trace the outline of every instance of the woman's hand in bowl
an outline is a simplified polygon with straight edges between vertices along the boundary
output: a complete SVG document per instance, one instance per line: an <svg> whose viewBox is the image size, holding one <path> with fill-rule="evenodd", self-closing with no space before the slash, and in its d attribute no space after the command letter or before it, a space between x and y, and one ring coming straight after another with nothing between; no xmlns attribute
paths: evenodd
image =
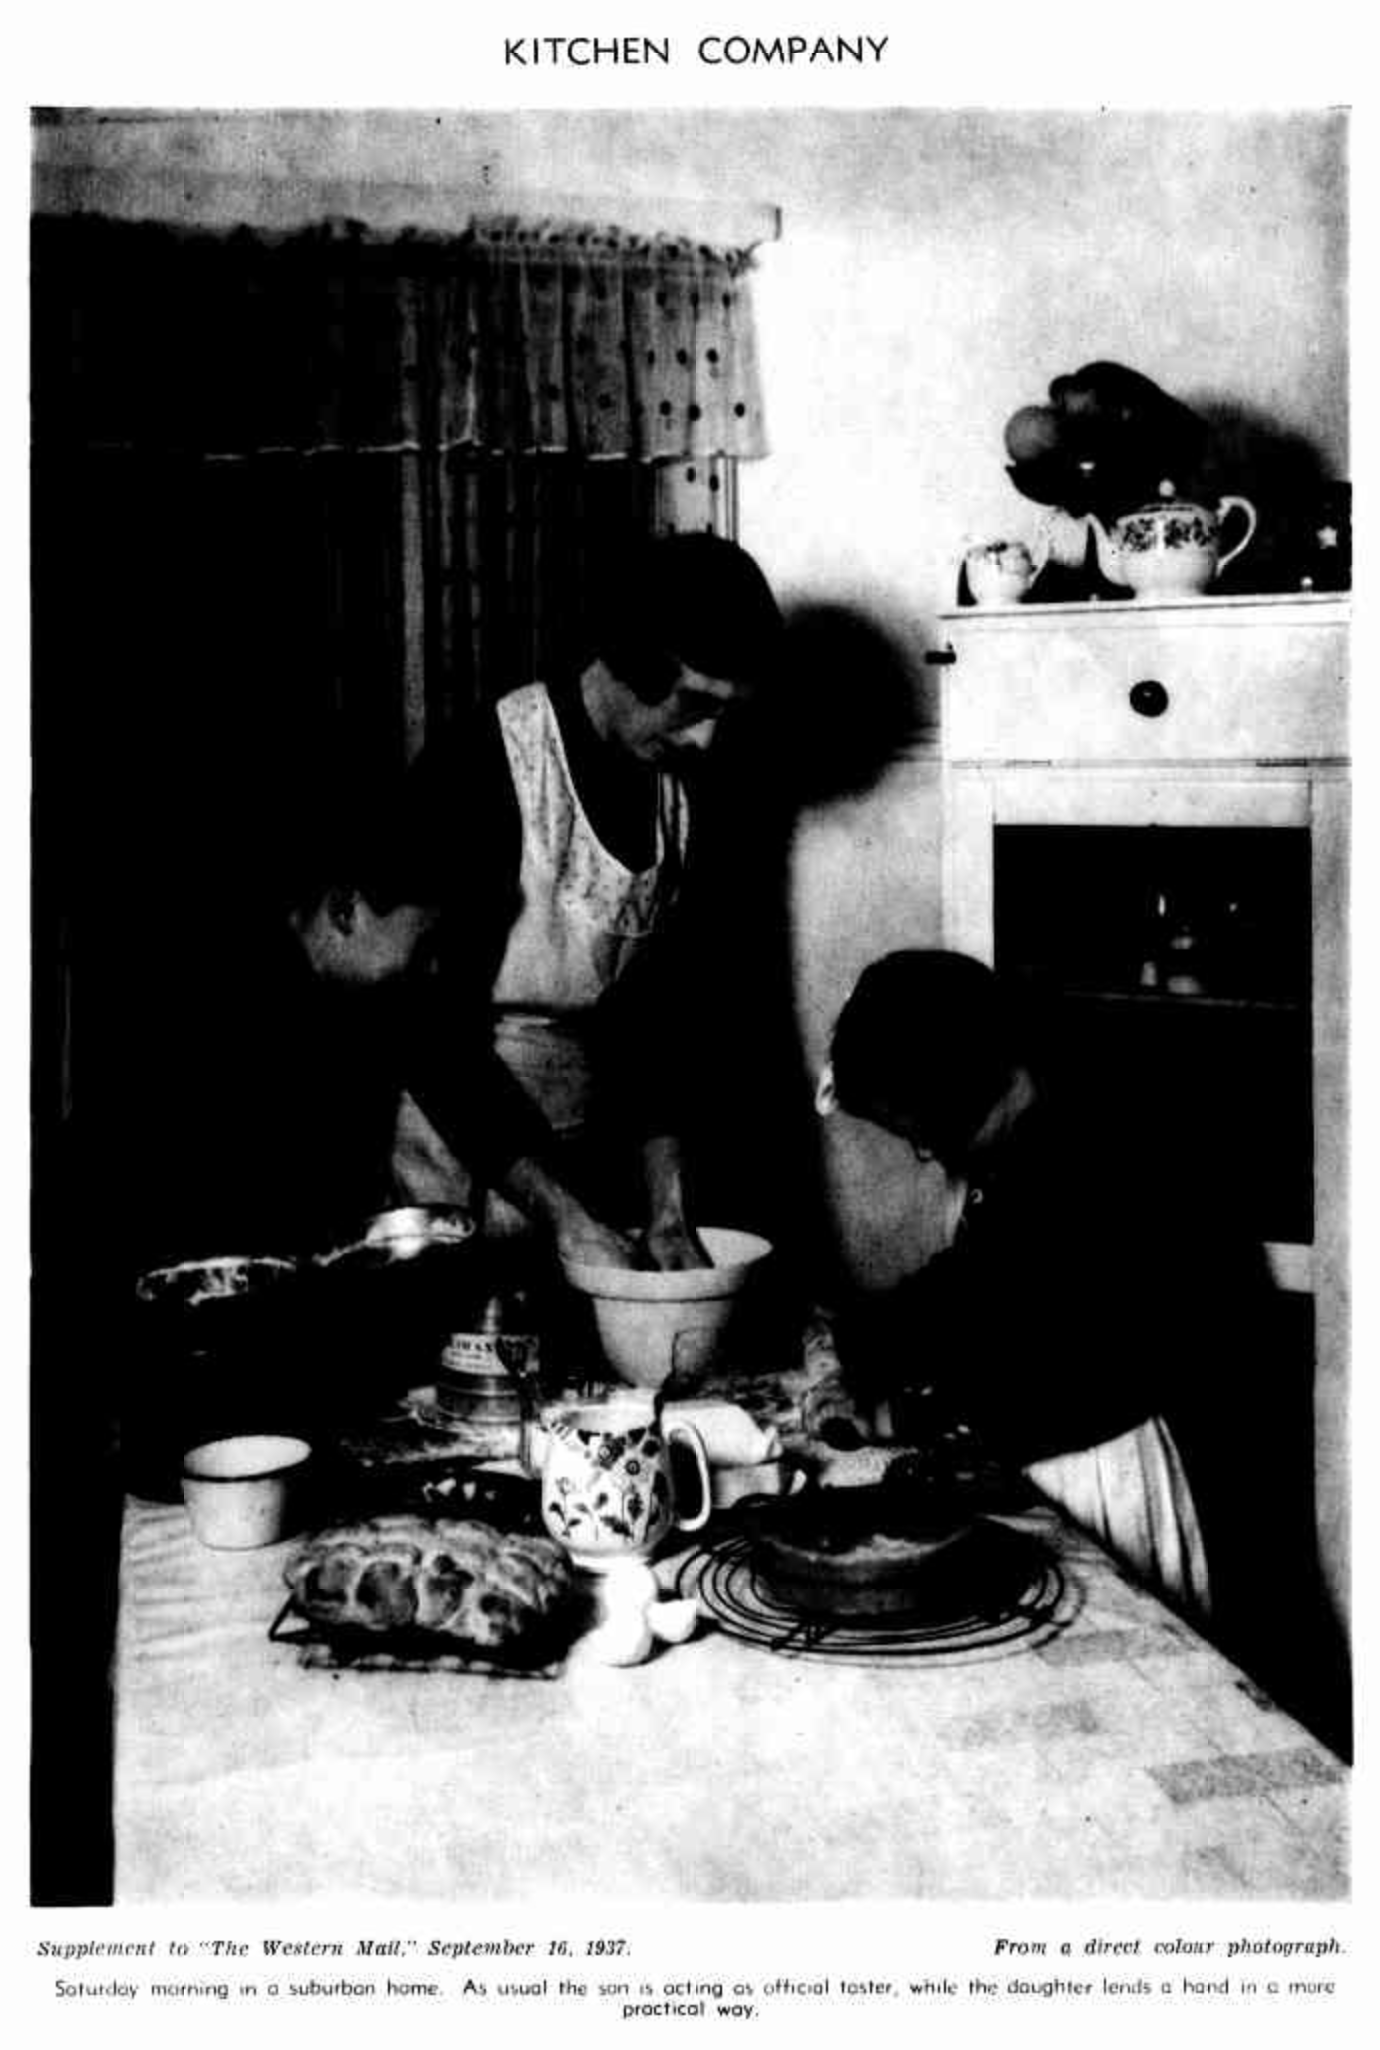
<svg viewBox="0 0 1380 2050"><path fill-rule="evenodd" d="M563 1265L595 1268L632 1269L644 1263L639 1260L637 1247L631 1238L591 1216L585 1214L564 1220L556 1231L556 1248Z"/></svg>
<svg viewBox="0 0 1380 2050"><path fill-rule="evenodd" d="M641 1238L639 1264L645 1268L669 1272L681 1272L710 1267L713 1263L697 1233L684 1217L655 1220Z"/></svg>

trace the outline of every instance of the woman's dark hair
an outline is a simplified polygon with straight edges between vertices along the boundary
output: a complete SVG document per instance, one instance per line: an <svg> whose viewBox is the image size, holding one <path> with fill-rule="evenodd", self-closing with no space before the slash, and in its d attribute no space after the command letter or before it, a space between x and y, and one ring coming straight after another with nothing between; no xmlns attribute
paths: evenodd
<svg viewBox="0 0 1380 2050"><path fill-rule="evenodd" d="M865 969L839 1015L832 1038L831 1055L836 1096L842 1108L897 1133L953 1170L961 1165L971 1143L1027 1053L1014 999L990 969L970 956L942 950L905 950L886 955Z"/></svg>
<svg viewBox="0 0 1380 2050"><path fill-rule="evenodd" d="M752 557L735 543L709 533L680 533L637 537L601 563L591 579L584 620L584 660L602 658L611 672L647 703L659 703L673 688L682 663L705 674L750 686L765 679L775 664L783 629L780 612L765 577Z"/></svg>

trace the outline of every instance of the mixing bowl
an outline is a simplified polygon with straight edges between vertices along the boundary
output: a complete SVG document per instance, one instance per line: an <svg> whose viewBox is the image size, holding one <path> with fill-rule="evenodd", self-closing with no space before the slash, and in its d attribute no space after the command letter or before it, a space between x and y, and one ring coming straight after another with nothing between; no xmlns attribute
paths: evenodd
<svg viewBox="0 0 1380 2050"><path fill-rule="evenodd" d="M752 1273L772 1250L768 1240L749 1232L721 1227L704 1227L699 1234L712 1266L675 1272L564 1263L565 1279L574 1289L591 1299L599 1338L607 1362L622 1380L639 1387L660 1388L673 1374L677 1391L694 1387L721 1357L738 1301Z"/></svg>

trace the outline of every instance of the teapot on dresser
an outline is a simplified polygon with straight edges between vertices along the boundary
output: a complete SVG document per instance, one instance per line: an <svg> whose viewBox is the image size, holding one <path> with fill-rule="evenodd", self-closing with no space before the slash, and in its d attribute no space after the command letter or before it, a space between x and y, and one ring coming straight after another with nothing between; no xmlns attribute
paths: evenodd
<svg viewBox="0 0 1380 2050"><path fill-rule="evenodd" d="M1215 510L1173 495L1173 485L1161 485L1161 499L1117 518L1110 533L1094 513L1086 516L1095 541L1099 568L1109 582L1130 587L1133 597L1153 600L1172 599L1201 594L1248 545L1256 531L1257 515L1254 506L1242 496L1220 497ZM1245 516L1245 531L1232 547L1222 551L1221 531L1227 515L1236 510Z"/></svg>

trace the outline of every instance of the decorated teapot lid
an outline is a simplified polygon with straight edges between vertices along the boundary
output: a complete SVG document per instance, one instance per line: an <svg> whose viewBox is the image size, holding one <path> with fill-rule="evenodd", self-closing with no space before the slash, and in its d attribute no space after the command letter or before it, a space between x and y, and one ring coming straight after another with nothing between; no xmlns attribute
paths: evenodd
<svg viewBox="0 0 1380 2050"><path fill-rule="evenodd" d="M1173 513L1213 518L1212 508L1179 495L1174 480L1166 478L1158 486L1158 497L1122 515L1121 518L1137 520Z"/></svg>
<svg viewBox="0 0 1380 2050"><path fill-rule="evenodd" d="M1173 479L1167 478L1161 480L1157 488L1157 497L1155 501L1141 508L1142 511L1177 510L1187 510L1198 509L1194 503L1180 495Z"/></svg>

